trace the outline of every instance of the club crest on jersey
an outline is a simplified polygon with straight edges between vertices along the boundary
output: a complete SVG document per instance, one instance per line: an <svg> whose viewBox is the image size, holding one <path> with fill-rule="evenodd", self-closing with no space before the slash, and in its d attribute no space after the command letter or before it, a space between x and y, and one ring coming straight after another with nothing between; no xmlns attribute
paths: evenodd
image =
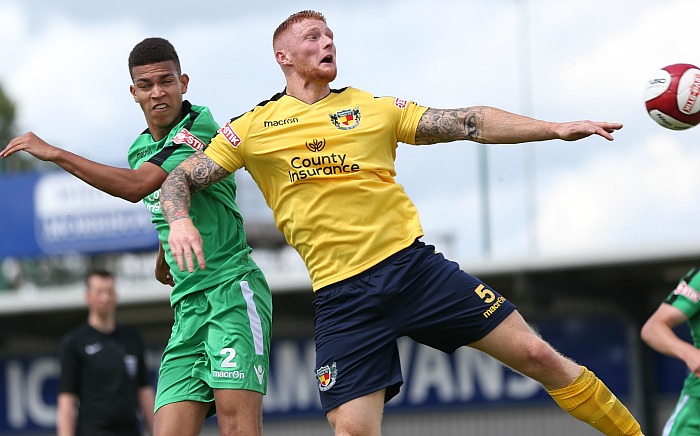
<svg viewBox="0 0 700 436"><path fill-rule="evenodd" d="M354 109L345 109L334 113L330 113L329 116L331 120L336 127L341 130L349 130L355 128L359 124L361 116L359 106Z"/></svg>
<svg viewBox="0 0 700 436"><path fill-rule="evenodd" d="M186 144L194 149L199 151L203 150L206 146L206 144L190 132L185 128L184 128L178 132L173 139L173 144Z"/></svg>
<svg viewBox="0 0 700 436"><path fill-rule="evenodd" d="M226 124L226 125L222 127L219 131L235 149L241 142L240 138L232 128L230 124Z"/></svg>
<svg viewBox="0 0 700 436"><path fill-rule="evenodd" d="M337 371L335 362L333 362L331 366L326 365L316 370L318 385L320 391L327 391L334 385L336 381Z"/></svg>

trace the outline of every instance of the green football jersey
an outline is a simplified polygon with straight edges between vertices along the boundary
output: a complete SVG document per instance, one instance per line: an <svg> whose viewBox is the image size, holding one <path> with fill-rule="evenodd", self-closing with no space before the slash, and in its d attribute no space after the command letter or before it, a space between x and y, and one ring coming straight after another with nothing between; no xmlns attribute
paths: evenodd
<svg viewBox="0 0 700 436"><path fill-rule="evenodd" d="M175 283L170 299L173 306L185 295L214 286L222 281L258 268L250 256L251 250L247 243L244 231L242 217L235 202L236 185L232 176L193 195L191 201L190 216L202 236L206 265L204 271L197 268L191 273L179 271L168 245L169 227L162 214L160 202L160 188L142 200L151 214L159 239L163 246L168 264ZM128 160L132 170L147 162L158 166L169 173L196 150L203 150L219 128L208 108L203 106L196 106L184 100L182 111L183 119L162 139L156 142L147 128L135 141L128 151Z"/></svg>
<svg viewBox="0 0 700 436"><path fill-rule="evenodd" d="M687 317L687 323L689 327L695 347L700 349L700 266L696 266L687 273L680 281L678 285L663 302L670 304L683 312ZM685 379L683 390L686 394L696 398L700 398L700 379L691 372Z"/></svg>

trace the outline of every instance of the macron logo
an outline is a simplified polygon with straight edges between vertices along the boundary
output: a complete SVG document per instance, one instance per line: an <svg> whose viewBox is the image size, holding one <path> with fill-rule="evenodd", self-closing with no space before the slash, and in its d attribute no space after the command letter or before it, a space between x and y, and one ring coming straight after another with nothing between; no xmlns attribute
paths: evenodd
<svg viewBox="0 0 700 436"><path fill-rule="evenodd" d="M241 141L240 137L235 133L230 124L227 124L221 128L220 132L228 141L234 148L238 147Z"/></svg>
<svg viewBox="0 0 700 436"><path fill-rule="evenodd" d="M263 383L264 369L261 364L256 366L254 366L254 369L259 382L262 386Z"/></svg>

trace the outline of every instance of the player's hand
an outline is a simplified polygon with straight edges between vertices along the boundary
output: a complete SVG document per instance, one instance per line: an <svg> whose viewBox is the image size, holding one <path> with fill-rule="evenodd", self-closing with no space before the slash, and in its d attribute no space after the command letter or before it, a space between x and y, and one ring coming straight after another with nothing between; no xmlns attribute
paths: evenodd
<svg viewBox="0 0 700 436"><path fill-rule="evenodd" d="M700 378L700 350L693 348L689 355L685 356L684 360L690 371L695 374L696 377Z"/></svg>
<svg viewBox="0 0 700 436"><path fill-rule="evenodd" d="M156 261L155 272L155 276L158 281L166 285L173 287L174 285L174 281L173 277L170 272L170 268L163 256L158 256Z"/></svg>
<svg viewBox="0 0 700 436"><path fill-rule="evenodd" d="M612 133L622 128L624 126L620 123L601 122L585 121L578 121L562 123L558 123L557 130L560 139L567 141L573 141L585 138L592 135L598 135L610 141L614 140Z"/></svg>
<svg viewBox="0 0 700 436"><path fill-rule="evenodd" d="M174 221L170 223L170 231L168 240L171 252L175 259L180 271L184 271L186 266L188 272L193 272L195 268L195 260L201 270L205 268L204 254L202 248L202 237L190 218L182 218Z"/></svg>
<svg viewBox="0 0 700 436"><path fill-rule="evenodd" d="M32 132L29 132L21 136L12 139L4 149L0 153L0 157L6 158L18 151L25 151L37 158L44 161L52 161L60 150L46 142Z"/></svg>

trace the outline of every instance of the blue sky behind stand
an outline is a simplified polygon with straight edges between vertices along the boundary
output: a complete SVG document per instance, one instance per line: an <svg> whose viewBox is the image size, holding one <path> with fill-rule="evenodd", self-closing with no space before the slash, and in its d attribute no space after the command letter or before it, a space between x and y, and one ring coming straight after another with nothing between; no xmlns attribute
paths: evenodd
<svg viewBox="0 0 700 436"><path fill-rule="evenodd" d="M187 99L210 107L221 124L284 88L283 76L272 56L271 33L284 18L300 9L322 10L335 34L339 71L334 88L352 85L379 95L392 95L434 107L492 106L550 121L589 119L623 122L625 126L611 143L597 137L571 144L559 141L522 146L491 146L487 148L491 236L487 246L492 259L581 256L686 250L700 247L700 201L696 201L700 187L700 127L677 133L658 127L645 113L643 95L646 81L653 71L670 63L700 63L699 1L592 0L475 0L308 2L272 1L175 1L0 0L0 84L17 106L18 134L31 129L49 142L101 162L125 166L128 145L145 126L141 112L127 91L130 83L126 62L132 45L149 36L165 36L178 48L183 69L191 78ZM455 259L481 261L484 250L477 144L462 142L428 147L399 146L396 177L417 203L429 241L440 243Z"/></svg>

